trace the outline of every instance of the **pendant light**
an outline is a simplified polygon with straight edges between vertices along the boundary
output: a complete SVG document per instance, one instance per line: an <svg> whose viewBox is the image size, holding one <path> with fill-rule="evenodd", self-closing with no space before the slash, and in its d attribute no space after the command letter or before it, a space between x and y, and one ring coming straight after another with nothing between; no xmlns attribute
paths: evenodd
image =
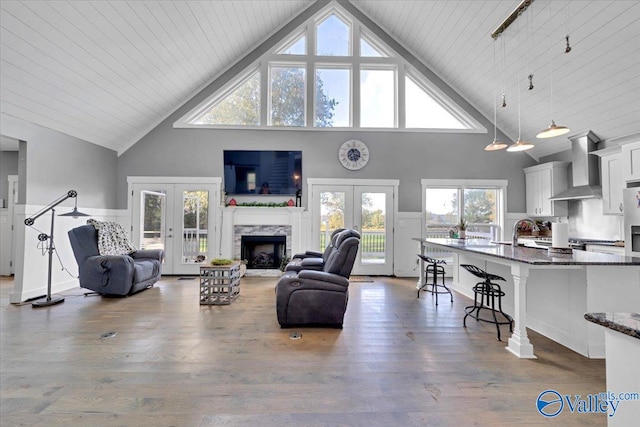
<svg viewBox="0 0 640 427"><path fill-rule="evenodd" d="M507 144L497 140L497 114L496 91L494 86L493 93L494 118L494 137L493 141L484 148L485 151L495 151L503 149L507 147ZM494 73L495 75L496 57L496 49L494 43L493 58L493 63ZM498 41L494 41L495 44Z"/></svg>
<svg viewBox="0 0 640 427"><path fill-rule="evenodd" d="M550 109L552 118L549 127L537 134L536 137L541 139L550 138L566 134L571 130L569 128L564 126L558 126L553 119L553 85L552 44L553 35L550 31L549 65L550 81ZM551 2L549 5L549 26L551 23ZM572 49L569 47L568 36L567 34L567 49L564 51L567 53Z"/></svg>
<svg viewBox="0 0 640 427"><path fill-rule="evenodd" d="M534 144L530 142L523 141L521 138L521 107L520 84L519 78L520 74L520 69L518 65L517 70L517 83L518 105L518 138L516 142L507 148L507 152L514 152L525 151L534 148ZM518 28L518 36L520 32L519 25Z"/></svg>

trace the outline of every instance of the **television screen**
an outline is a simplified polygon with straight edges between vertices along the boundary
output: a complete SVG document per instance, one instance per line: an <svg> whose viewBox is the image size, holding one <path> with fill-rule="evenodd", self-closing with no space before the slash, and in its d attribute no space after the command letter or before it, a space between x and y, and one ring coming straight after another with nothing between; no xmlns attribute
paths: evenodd
<svg viewBox="0 0 640 427"><path fill-rule="evenodd" d="M227 193L237 195L248 194L295 195L302 183L302 151L236 150L224 150L224 186Z"/></svg>

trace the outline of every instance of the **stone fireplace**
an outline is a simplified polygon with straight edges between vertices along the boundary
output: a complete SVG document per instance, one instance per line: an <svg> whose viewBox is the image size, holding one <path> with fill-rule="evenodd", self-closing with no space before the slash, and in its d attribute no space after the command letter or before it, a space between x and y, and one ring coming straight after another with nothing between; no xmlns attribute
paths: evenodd
<svg viewBox="0 0 640 427"><path fill-rule="evenodd" d="M220 256L235 259L245 259L249 265L246 248L243 252L242 243L243 236L248 241L250 246L256 246L255 241L261 239L274 240L270 238L284 239L284 242L275 242L271 241L263 242L261 247L251 249L258 254L251 255L259 257L251 268L248 264L246 275L257 276L276 276L281 274L279 269L281 259L290 257L295 253L302 251L302 218L303 208L289 207L264 208L260 207L222 207L222 214L220 244ZM280 260L274 260L274 266L264 267L271 253ZM279 248L271 248L275 243ZM262 245L269 244L269 249Z"/></svg>

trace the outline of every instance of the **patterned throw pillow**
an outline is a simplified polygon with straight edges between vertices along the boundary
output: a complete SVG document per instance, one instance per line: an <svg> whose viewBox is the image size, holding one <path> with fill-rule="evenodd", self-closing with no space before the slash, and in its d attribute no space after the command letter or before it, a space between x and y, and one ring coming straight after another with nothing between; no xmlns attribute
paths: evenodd
<svg viewBox="0 0 640 427"><path fill-rule="evenodd" d="M123 226L119 223L106 221L97 221L93 219L87 220L87 224L92 225L98 230L98 248L101 255L126 255L136 251L136 249L131 243L129 235Z"/></svg>

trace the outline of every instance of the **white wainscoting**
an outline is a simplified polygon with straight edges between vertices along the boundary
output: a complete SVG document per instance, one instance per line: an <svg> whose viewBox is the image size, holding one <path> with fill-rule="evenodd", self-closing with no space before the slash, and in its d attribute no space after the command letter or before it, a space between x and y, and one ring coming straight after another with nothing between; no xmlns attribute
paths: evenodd
<svg viewBox="0 0 640 427"><path fill-rule="evenodd" d="M37 237L41 232L49 234L51 217L48 213L39 218L32 227L26 227L23 221L46 206L28 205L15 205L16 257L14 288L10 296L10 303L18 303L47 294L48 268L48 253L41 248L42 244ZM100 221L117 221L122 222L122 215L127 211L106 209L89 209L79 206L78 210L92 216L76 218L56 216L54 230L54 241L58 257L54 254L52 266L52 294L68 290L79 286L78 279L70 275L77 276L78 268L67 234L70 229L86 224L87 218L93 218ZM67 208L58 208L58 212L65 213ZM69 272L63 271L60 262Z"/></svg>

